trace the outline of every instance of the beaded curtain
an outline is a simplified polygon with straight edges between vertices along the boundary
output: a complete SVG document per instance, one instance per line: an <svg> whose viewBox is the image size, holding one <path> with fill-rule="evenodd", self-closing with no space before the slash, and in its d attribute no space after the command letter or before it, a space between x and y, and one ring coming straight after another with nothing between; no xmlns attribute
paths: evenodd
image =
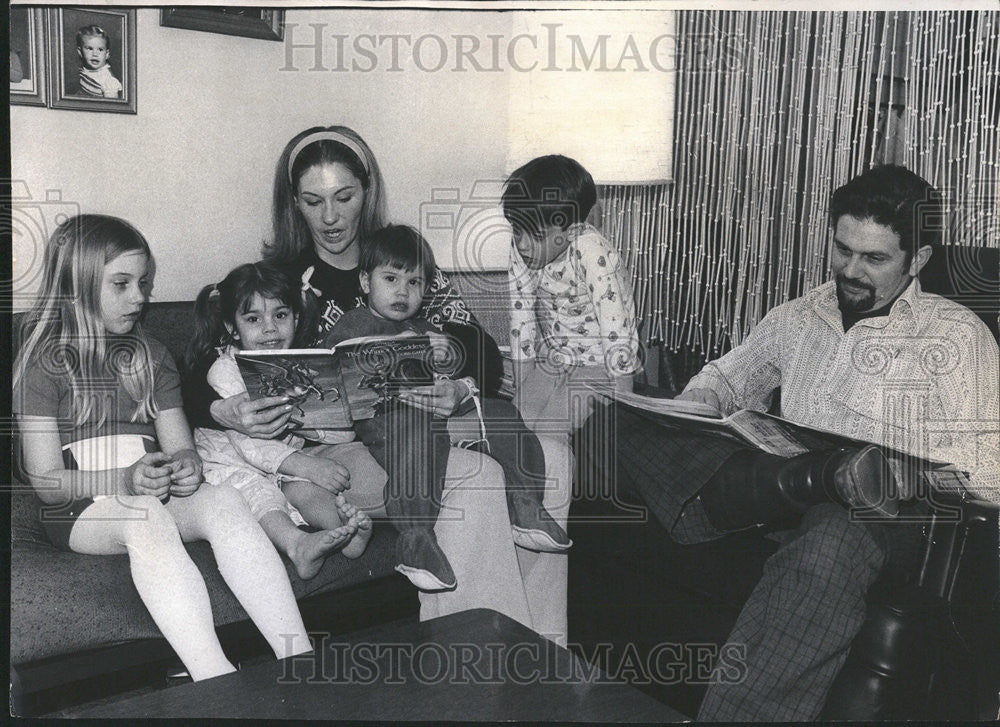
<svg viewBox="0 0 1000 727"><path fill-rule="evenodd" d="M673 184L656 186L601 187L599 214L603 230L620 248L635 279L637 308L645 340L704 362L739 342L769 309L828 279L828 199L835 188L873 163L898 163L910 168L941 189L951 209L949 243L1000 246L1000 216L997 193L1000 146L1000 17L995 13L947 12L857 12L839 13L678 11L678 65Z"/></svg>

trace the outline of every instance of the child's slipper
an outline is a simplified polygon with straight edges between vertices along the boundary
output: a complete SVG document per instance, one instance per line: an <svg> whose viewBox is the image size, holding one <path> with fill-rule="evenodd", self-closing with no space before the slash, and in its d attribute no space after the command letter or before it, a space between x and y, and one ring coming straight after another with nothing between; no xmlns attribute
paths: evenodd
<svg viewBox="0 0 1000 727"><path fill-rule="evenodd" d="M539 552L563 552L569 549L573 543L567 539L563 544L557 541L544 531L540 530L528 530L512 524L512 538L516 546L526 549Z"/></svg>
<svg viewBox="0 0 1000 727"><path fill-rule="evenodd" d="M168 668L166 674L166 680L168 684L179 684L193 681L187 669L181 664L175 664Z"/></svg>
<svg viewBox="0 0 1000 727"><path fill-rule="evenodd" d="M512 527L512 537L515 544L526 549L542 552L563 552L572 546L572 542L565 531L538 501L520 494L512 494L509 499L509 508Z"/></svg>
<svg viewBox="0 0 1000 727"><path fill-rule="evenodd" d="M395 568L395 570L407 577L413 585L422 591L426 591L430 592L454 589L457 585L457 580L449 584L444 583L427 570L413 568L399 563Z"/></svg>
<svg viewBox="0 0 1000 727"><path fill-rule="evenodd" d="M419 589L429 591L453 589L457 586L457 579L447 557L437 542L432 529L414 528L402 531L397 541L397 555L400 562L395 569L404 575Z"/></svg>

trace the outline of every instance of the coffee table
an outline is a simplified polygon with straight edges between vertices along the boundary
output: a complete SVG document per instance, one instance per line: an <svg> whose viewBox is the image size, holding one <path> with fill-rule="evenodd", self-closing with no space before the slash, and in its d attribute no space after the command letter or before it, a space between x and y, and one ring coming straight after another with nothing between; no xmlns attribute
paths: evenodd
<svg viewBox="0 0 1000 727"><path fill-rule="evenodd" d="M65 712L60 716L126 718L153 717L360 720L481 720L629 722L681 722L688 718L627 684L614 681L579 658L500 613L479 608L419 623L415 618L319 641L315 654L257 664L239 672L124 699L114 703Z"/></svg>

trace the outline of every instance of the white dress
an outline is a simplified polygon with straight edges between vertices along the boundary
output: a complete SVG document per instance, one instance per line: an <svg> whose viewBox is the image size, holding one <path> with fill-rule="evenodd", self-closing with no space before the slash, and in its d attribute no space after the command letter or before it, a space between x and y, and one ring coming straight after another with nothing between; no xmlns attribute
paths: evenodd
<svg viewBox="0 0 1000 727"><path fill-rule="evenodd" d="M279 510L286 512L297 525L306 524L300 513L287 500L281 491L282 482L295 478L277 473L281 463L290 455L303 449L304 439L292 433L281 439L254 438L235 431L198 428L194 432L195 446L204 463L203 476L209 483L230 485L240 491L257 520L269 511ZM207 382L224 398L245 392L246 388L231 349L224 349L207 374ZM349 442L355 437L352 430L330 430L318 433L317 440L331 444Z"/></svg>

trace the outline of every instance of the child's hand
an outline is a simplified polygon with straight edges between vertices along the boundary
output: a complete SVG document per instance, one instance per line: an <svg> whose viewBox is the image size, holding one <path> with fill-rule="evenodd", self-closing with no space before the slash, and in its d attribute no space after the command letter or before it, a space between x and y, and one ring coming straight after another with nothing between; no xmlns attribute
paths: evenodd
<svg viewBox="0 0 1000 727"><path fill-rule="evenodd" d="M146 495L162 499L169 494L173 469L171 457L162 452L153 452L146 454L126 469L124 484L127 494L137 496Z"/></svg>
<svg viewBox="0 0 1000 727"><path fill-rule="evenodd" d="M321 457L317 457L301 452L295 452L284 460L279 468L280 473L307 480L335 494L350 488L350 473L344 466L338 463Z"/></svg>
<svg viewBox="0 0 1000 727"><path fill-rule="evenodd" d="M317 485L335 494L339 494L350 487L350 473L343 465L323 458L307 455L311 461L310 472L307 478Z"/></svg>
<svg viewBox="0 0 1000 727"><path fill-rule="evenodd" d="M188 496L197 491L203 481L202 468L202 462L195 452L187 450L173 454L171 466L172 472L171 477L172 483L169 490L171 495L182 497Z"/></svg>

